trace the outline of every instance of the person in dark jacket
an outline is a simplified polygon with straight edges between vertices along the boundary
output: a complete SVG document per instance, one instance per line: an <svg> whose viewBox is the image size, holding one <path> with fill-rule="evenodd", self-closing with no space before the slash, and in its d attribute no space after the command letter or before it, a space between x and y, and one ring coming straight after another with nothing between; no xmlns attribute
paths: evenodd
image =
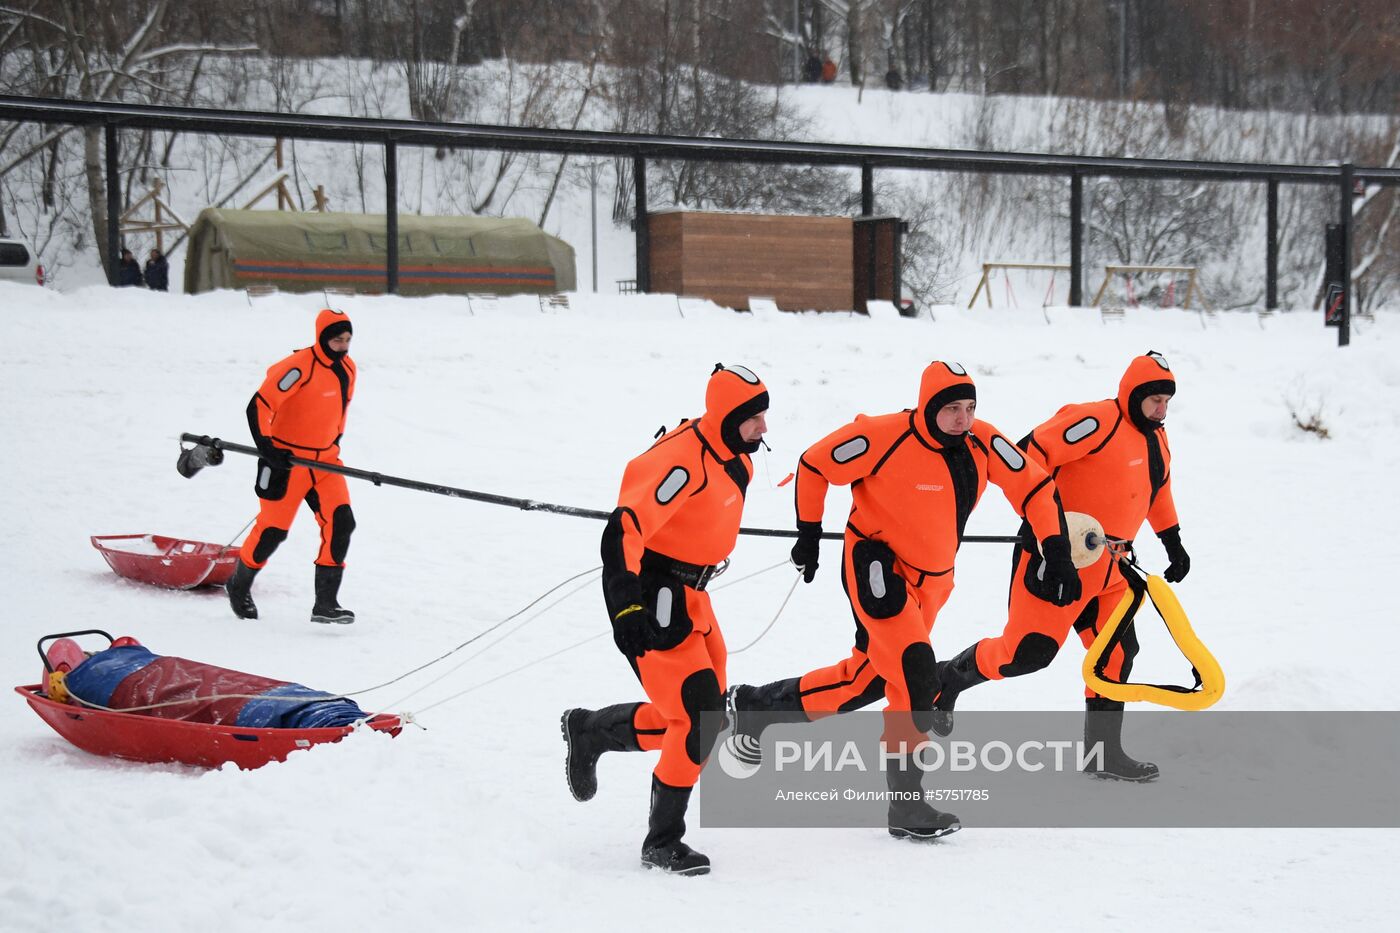
<svg viewBox="0 0 1400 933"><path fill-rule="evenodd" d="M168 291L169 279L169 268L167 259L159 249L153 248L150 252L148 260L145 266L144 275L146 284L151 290Z"/></svg>
<svg viewBox="0 0 1400 933"><path fill-rule="evenodd" d="M122 248L118 272L118 287L138 287L144 284L141 267L130 249Z"/></svg>

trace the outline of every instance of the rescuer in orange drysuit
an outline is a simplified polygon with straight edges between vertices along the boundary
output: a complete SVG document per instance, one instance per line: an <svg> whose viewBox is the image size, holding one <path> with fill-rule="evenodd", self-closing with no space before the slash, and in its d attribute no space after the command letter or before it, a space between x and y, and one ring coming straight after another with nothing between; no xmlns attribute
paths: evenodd
<svg viewBox="0 0 1400 933"><path fill-rule="evenodd" d="M766 721L745 713L780 713L803 719L866 706L883 693L888 701L885 746L914 748L924 737L940 687L929 633L954 585L954 562L969 515L989 481L999 486L1014 509L1028 521L1046 554L1050 589L1044 597L1064 604L1078 598L1080 582L1074 570L1063 518L1051 479L993 426L974 417L976 398L974 382L960 365L934 361L923 372L917 409L872 417L862 415L809 448L800 459L795 494L799 537L791 555L809 583L816 573L825 497L830 484L851 485L853 505L844 530L843 581L857 624L851 656L833 666L760 687L737 685L726 696L735 730L729 750L752 765L759 760L757 737ZM957 818L919 802L900 802L893 794L889 817L890 833L899 838L931 839L959 829ZM887 767L891 791L918 791L920 772L906 761L906 768Z"/></svg>
<svg viewBox="0 0 1400 933"><path fill-rule="evenodd" d="M344 476L291 464L291 456L340 466L339 452L348 406L354 394L356 366L347 354L353 333L350 319L341 311L326 309L317 315L314 345L298 350L268 369L266 379L248 404L247 415L252 436L259 451L255 489L261 504L254 528L241 547L239 562L225 589L234 612L240 618L257 619L257 608L250 594L253 578L284 539L303 500L307 503L320 525L321 543L315 563L315 602L310 620L323 623L353 623L355 614L337 603L347 549L355 523Z"/></svg>
<svg viewBox="0 0 1400 933"><path fill-rule="evenodd" d="M1164 579L1178 583L1190 570L1190 559L1182 545L1171 483L1171 457L1164 424L1169 401L1176 391L1175 379L1162 355L1151 352L1133 359L1120 381L1117 398L1065 406L1020 442L1030 458L1052 474L1065 510L1090 514L1101 523L1108 538L1131 543L1146 519L1164 544L1170 561ZM1001 636L982 639L939 667L944 691L936 706L951 711L960 692L983 681L1030 674L1049 665L1073 626L1088 647L1129 586L1116 559L1101 560L1080 570L1082 596L1068 606L1051 605L1037 598L1039 557L1019 543L1014 555L1008 622ZM1159 776L1156 764L1134 760L1123 752L1120 740L1124 703L1104 698L1086 688L1086 747L1104 741L1104 761L1094 772L1103 777L1146 782ZM1138 646L1130 627L1125 637L1113 648L1104 669L1106 678L1121 682L1129 675Z"/></svg>
<svg viewBox="0 0 1400 933"><path fill-rule="evenodd" d="M563 714L561 726L567 746L566 775L572 795L583 802L595 796L597 758L605 751L661 750L652 782L649 828L641 853L644 866L682 874L703 874L709 871L709 859L682 842L687 802L720 729L727 654L705 587L735 547L747 486L753 473L750 456L762 442L769 396L764 384L746 367L718 365L708 381L705 414L698 420L684 422L626 465L617 507L608 520L602 539L604 597L617 645L634 669L650 702L615 705L600 710L572 709Z"/></svg>

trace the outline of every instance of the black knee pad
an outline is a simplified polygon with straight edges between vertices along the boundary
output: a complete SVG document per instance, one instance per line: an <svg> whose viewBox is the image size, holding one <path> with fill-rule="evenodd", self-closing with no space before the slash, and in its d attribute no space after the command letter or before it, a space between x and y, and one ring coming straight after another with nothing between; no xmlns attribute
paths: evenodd
<svg viewBox="0 0 1400 933"><path fill-rule="evenodd" d="M1056 655L1060 646L1055 640L1042 633L1032 632L1024 636L1017 645L1012 659L998 669L1001 677L1012 677L1026 675L1043 669L1049 665Z"/></svg>
<svg viewBox="0 0 1400 933"><path fill-rule="evenodd" d="M351 536L356 526L351 507L347 504L336 508L331 519L330 554L332 559L338 564L343 563L349 544Z"/></svg>
<svg viewBox="0 0 1400 933"><path fill-rule="evenodd" d="M253 550L252 556L255 563L261 565L269 558L286 538L288 534L287 529L273 528L266 528L262 533Z"/></svg>
<svg viewBox="0 0 1400 933"><path fill-rule="evenodd" d="M724 702L715 672L711 670L703 670L690 674L682 684L680 692L683 705L690 720L690 729L686 738L686 753L694 764L702 764L708 757L723 727Z"/></svg>
<svg viewBox="0 0 1400 933"><path fill-rule="evenodd" d="M939 691L939 679L937 674L935 657L931 645L925 642L908 645L901 657L901 666L913 711L932 710L934 699Z"/></svg>

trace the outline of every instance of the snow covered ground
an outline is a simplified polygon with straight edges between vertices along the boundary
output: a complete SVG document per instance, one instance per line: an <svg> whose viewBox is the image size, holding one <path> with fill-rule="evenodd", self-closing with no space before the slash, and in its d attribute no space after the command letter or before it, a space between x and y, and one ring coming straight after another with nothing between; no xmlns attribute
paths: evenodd
<svg viewBox="0 0 1400 933"><path fill-rule="evenodd" d="M1396 830L980 830L972 826L936 846L900 845L878 830L692 830L688 838L715 861L707 879L662 878L637 867L652 755L606 756L595 801L578 805L563 786L560 710L641 698L631 673L611 644L597 586L591 585L477 655L483 641L444 664L362 699L364 706L418 712L420 724L394 740L363 734L251 773L137 765L92 757L64 743L15 696L0 705L0 930L98 930L642 929L844 929L892 922L933 928L1144 929L1389 929L1394 917L1387 877L1400 854ZM527 298L472 316L461 299L346 298L361 377L343 452L349 464L446 484L609 509L623 465L662 426L696 414L714 361L746 362L771 386L770 453L759 456L745 523L787 527L791 487L778 488L804 446L855 414L910 406L929 358L962 360L979 380L979 415L1016 437L1064 403L1109 396L1130 356L1155 348L1171 360L1181 387L1170 412L1176 498L1194 571L1176 590L1230 679L1223 709L1395 709L1400 645L1388 591L1400 464L1400 320L1360 321L1346 351L1311 313L1258 317L1136 310L1106 324L1096 310L938 310L937 322L830 315L742 315L656 297L575 296L572 309L544 314ZM342 597L360 619L348 628L309 624L315 524L305 513L255 586L262 619L236 621L220 592L165 592L124 582L110 573L86 537L144 531L226 542L255 512L250 459L236 456L188 481L173 470L181 430L246 439L243 409L268 364L309 341L319 296L168 295L94 288L63 293L0 284L4 614L0 669L8 686L39 678L33 642L45 633L94 626L137 637L154 650L347 692L385 681L465 641L564 579L598 564L599 524L353 483L357 527ZM766 682L845 655L852 627L828 544L817 582L799 589L770 635L731 662L731 679ZM1004 623L1006 547L967 544L958 565L959 586L933 633L941 656ZM972 709L1079 709L1081 649L1070 645L1048 671L969 694ZM730 646L746 644L772 617L792 581L783 568L714 593ZM745 538L735 553L731 580L784 560L784 542ZM1000 494L990 489L968 531L1009 534L1016 522ZM1164 637L1146 639L1138 670L1180 674ZM1323 441L1294 429L1287 403L1318 408L1333 437ZM1142 535L1146 566L1165 565L1155 539ZM838 491L827 508L830 528L842 511Z"/></svg>

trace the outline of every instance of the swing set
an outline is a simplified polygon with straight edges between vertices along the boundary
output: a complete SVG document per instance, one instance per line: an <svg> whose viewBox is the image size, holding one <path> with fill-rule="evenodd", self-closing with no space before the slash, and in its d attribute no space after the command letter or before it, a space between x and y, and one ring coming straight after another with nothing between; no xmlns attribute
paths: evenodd
<svg viewBox="0 0 1400 933"><path fill-rule="evenodd" d="M1166 285L1152 292L1156 296L1156 308L1177 307L1178 282L1184 278L1183 299L1179 307L1190 309L1193 300L1202 301L1202 294L1198 281L1198 268L1194 266L1144 265L1105 265L1102 281L1089 306L1099 306L1114 279L1119 276L1124 277L1125 300L1128 307L1139 307L1142 303L1135 284L1141 276L1157 276L1159 282L1165 277ZM1010 273L1014 270L1050 273L1047 287L1041 303L1042 309L1055 304L1055 291L1059 273L1070 274L1070 264L1030 262L987 262L982 264L982 273L967 307L971 309L981 295L985 295L988 309L993 307L993 280L999 272L1004 285L1006 306L1020 308Z"/></svg>

